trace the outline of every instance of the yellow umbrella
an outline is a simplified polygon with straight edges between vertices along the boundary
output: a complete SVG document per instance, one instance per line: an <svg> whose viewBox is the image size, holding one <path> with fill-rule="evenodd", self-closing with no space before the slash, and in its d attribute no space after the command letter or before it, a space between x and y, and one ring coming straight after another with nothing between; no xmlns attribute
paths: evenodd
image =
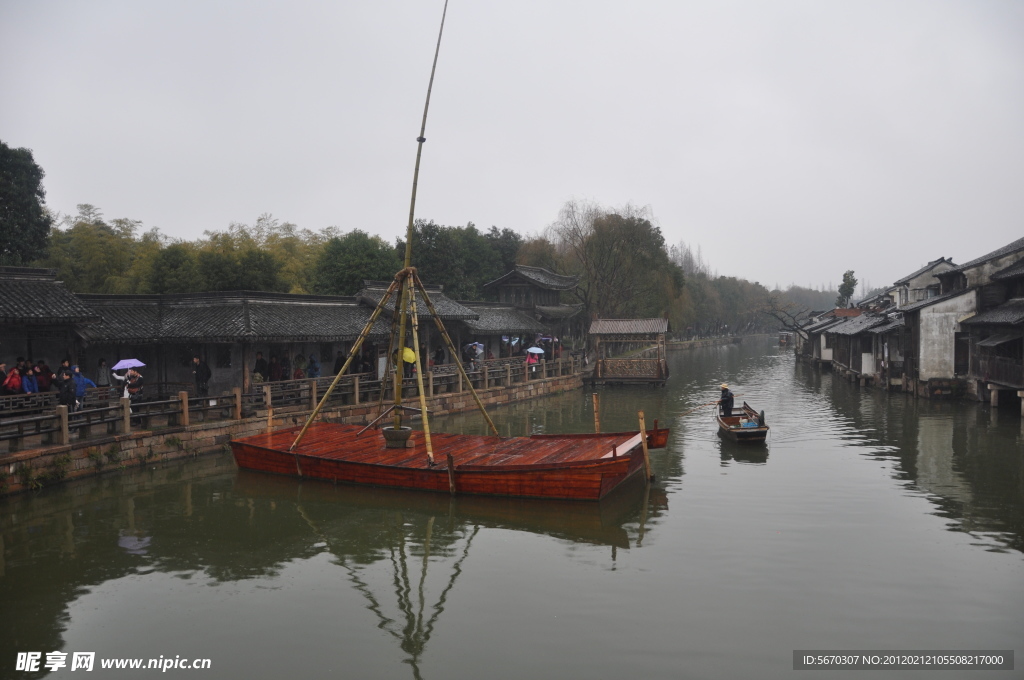
<svg viewBox="0 0 1024 680"><path fill-rule="evenodd" d="M402 355L404 362L409 363L415 363L416 359L416 355L412 349L408 347L405 347Z"/></svg>

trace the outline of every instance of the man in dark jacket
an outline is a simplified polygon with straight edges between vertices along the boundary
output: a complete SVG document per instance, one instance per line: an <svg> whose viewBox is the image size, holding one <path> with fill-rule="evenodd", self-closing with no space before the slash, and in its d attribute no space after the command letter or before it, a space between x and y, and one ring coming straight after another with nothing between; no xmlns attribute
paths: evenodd
<svg viewBox="0 0 1024 680"><path fill-rule="evenodd" d="M58 388L58 403L67 407L69 413L73 413L76 409L77 403L77 386L70 369L62 369L53 382Z"/></svg>
<svg viewBox="0 0 1024 680"><path fill-rule="evenodd" d="M721 408L721 412L724 417L731 417L734 404L734 395L729 388L727 384L723 383L721 386L722 393L719 403Z"/></svg>
<svg viewBox="0 0 1024 680"><path fill-rule="evenodd" d="M193 372L198 396L208 396L208 383L212 375L212 371L206 363L202 361L197 354L193 359Z"/></svg>
<svg viewBox="0 0 1024 680"><path fill-rule="evenodd" d="M256 352L256 359L253 368L253 382L261 383L267 381L269 378L269 366L266 360L263 356L262 352Z"/></svg>

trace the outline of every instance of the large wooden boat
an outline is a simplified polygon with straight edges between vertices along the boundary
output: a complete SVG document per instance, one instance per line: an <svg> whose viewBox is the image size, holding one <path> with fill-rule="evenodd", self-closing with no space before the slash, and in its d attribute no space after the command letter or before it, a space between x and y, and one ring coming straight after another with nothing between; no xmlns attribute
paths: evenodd
<svg viewBox="0 0 1024 680"><path fill-rule="evenodd" d="M716 416L720 435L738 442L764 442L770 429L764 420L763 412L758 413L744 401L741 409L733 409L733 414L728 417L723 416L720 410Z"/></svg>
<svg viewBox="0 0 1024 680"><path fill-rule="evenodd" d="M241 468L312 479L452 493L579 500L599 500L645 466L641 432L507 438L492 436L431 433L437 465L429 466L421 432L414 432L408 448L387 448L381 431L358 426L318 422L310 425L300 445L289 451L300 428L290 428L231 441L236 464ZM449 454L453 463L451 480L448 466Z"/></svg>

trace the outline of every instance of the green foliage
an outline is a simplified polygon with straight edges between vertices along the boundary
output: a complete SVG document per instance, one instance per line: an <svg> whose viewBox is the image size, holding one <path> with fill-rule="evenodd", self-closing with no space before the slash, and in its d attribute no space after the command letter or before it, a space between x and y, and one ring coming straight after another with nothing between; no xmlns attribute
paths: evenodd
<svg viewBox="0 0 1024 680"><path fill-rule="evenodd" d="M838 289L838 295L836 302L836 307L847 307L856 289L858 281L855 277L853 270L848 270L844 273L842 283Z"/></svg>
<svg viewBox="0 0 1024 680"><path fill-rule="evenodd" d="M87 452L88 458L93 461L97 470L102 470L104 466L105 462L104 456L102 452L99 448L90 448Z"/></svg>
<svg viewBox="0 0 1024 680"><path fill-rule="evenodd" d="M168 448L176 448L179 450L184 450L184 442L179 438L175 436L171 436L164 439L164 445Z"/></svg>
<svg viewBox="0 0 1024 680"><path fill-rule="evenodd" d="M112 464L120 463L122 460L122 452L116 444L111 444L105 453L107 461Z"/></svg>
<svg viewBox="0 0 1024 680"><path fill-rule="evenodd" d="M56 483L66 478L72 462L70 454L63 454L55 457L47 468L38 478L41 483L50 484Z"/></svg>
<svg viewBox="0 0 1024 680"><path fill-rule="evenodd" d="M153 293L183 293L196 291L200 276L198 261L193 247L184 243L175 243L158 252L153 260L152 267L147 281L146 292Z"/></svg>
<svg viewBox="0 0 1024 680"><path fill-rule="evenodd" d="M36 259L44 250L52 219L44 207L45 192L42 185L44 171L35 163L31 150L24 148L13 149L0 140L0 265L19 265Z"/></svg>
<svg viewBox="0 0 1024 680"><path fill-rule="evenodd" d="M37 476L34 468L29 463L19 463L15 469L15 473L24 489L36 490L43 486L42 482Z"/></svg>
<svg viewBox="0 0 1024 680"><path fill-rule="evenodd" d="M508 229L498 230L495 226L486 234L480 232L472 222L465 227L445 227L433 221L416 221L413 237L413 265L418 268L421 279L426 283L443 285L445 294L455 299L481 299L483 285L503 275L514 265L519 248L522 244L522 237ZM400 240L396 248L399 256L404 258L405 242Z"/></svg>
<svg viewBox="0 0 1024 680"><path fill-rule="evenodd" d="M370 235L357 229L339 237L335 236L326 242L317 260L311 282L313 291L319 294L342 295L352 295L360 290L364 279L383 280L390 280L401 267L401 262L394 248L379 237Z"/></svg>

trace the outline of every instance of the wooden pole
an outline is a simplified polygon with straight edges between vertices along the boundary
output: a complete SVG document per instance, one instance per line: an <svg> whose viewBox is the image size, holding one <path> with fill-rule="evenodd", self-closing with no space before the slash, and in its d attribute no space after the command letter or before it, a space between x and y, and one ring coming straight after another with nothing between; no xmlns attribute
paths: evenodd
<svg viewBox="0 0 1024 680"><path fill-rule="evenodd" d="M641 438L641 442L644 458L645 474L648 481L654 481L655 477L652 473L651 468L647 439L647 435L645 423L645 416L643 411L638 411L639 423Z"/></svg>
<svg viewBox="0 0 1024 680"><path fill-rule="evenodd" d="M186 427L190 426L189 397L189 393L186 391L179 391L178 395L180 403L180 408L181 412L180 419L180 425Z"/></svg>
<svg viewBox="0 0 1024 680"><path fill-rule="evenodd" d="M274 423L273 407L268 405L267 412L267 423L266 430L267 434L273 434L273 421Z"/></svg>
<svg viewBox="0 0 1024 680"><path fill-rule="evenodd" d="M415 358L416 376L426 452L430 466L435 465L430 432L430 428L423 382L423 369L419 350L418 331L418 317L414 294L411 303L411 327ZM409 287L411 288L411 281Z"/></svg>
<svg viewBox="0 0 1024 680"><path fill-rule="evenodd" d="M58 445L70 445L69 417L68 406L64 405L58 405L56 411L58 416L59 426Z"/></svg>
<svg viewBox="0 0 1024 680"><path fill-rule="evenodd" d="M235 401L233 416L234 420L240 420L242 417L242 394L243 396L242 388L236 387L232 389Z"/></svg>
<svg viewBox="0 0 1024 680"><path fill-rule="evenodd" d="M595 433L600 433L601 429L600 428L599 401L599 397L596 392L592 393L592 397L594 416L594 423Z"/></svg>
<svg viewBox="0 0 1024 680"><path fill-rule="evenodd" d="M449 483L450 493L453 497L456 493L455 476L455 471L454 460L452 455L449 451L446 455L447 463L447 470Z"/></svg>
<svg viewBox="0 0 1024 680"><path fill-rule="evenodd" d="M130 432L131 426L131 404L130 399L126 397L122 397L120 401L122 408L122 432L126 433Z"/></svg>

